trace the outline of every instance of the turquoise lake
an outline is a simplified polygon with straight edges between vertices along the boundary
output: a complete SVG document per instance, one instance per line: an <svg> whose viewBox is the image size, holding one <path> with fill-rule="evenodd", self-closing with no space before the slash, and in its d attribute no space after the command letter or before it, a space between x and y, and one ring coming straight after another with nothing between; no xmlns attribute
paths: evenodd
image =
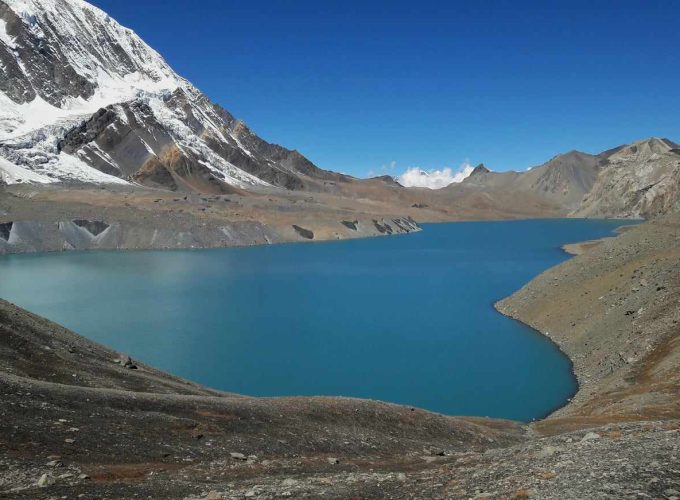
<svg viewBox="0 0 680 500"><path fill-rule="evenodd" d="M139 360L211 387L256 396L305 395L338 395L384 400L454 415L475 415L527 420L541 417L567 401L577 388L570 362L547 338L495 311L494 302L509 295L542 271L569 258L560 248L561 244L607 236L624 221L580 220L534 220L530 221L425 224L421 233L350 241L209 250L66 253L0 257L0 296Z"/></svg>

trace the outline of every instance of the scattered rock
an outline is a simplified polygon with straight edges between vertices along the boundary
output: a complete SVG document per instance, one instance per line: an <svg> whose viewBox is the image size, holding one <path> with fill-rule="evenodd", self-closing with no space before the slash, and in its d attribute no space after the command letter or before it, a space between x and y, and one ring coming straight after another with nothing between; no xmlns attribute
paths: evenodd
<svg viewBox="0 0 680 500"><path fill-rule="evenodd" d="M600 439L601 438L600 434L593 432L588 432L581 440L581 442L583 442Z"/></svg>
<svg viewBox="0 0 680 500"><path fill-rule="evenodd" d="M231 458L237 460L242 461L246 461L247 459L246 455L245 455L242 453L235 452L231 452L230 454Z"/></svg>
<svg viewBox="0 0 680 500"><path fill-rule="evenodd" d="M123 367L129 369L136 369L138 368L130 356L124 353L121 353L118 359L113 362L120 364Z"/></svg>
<svg viewBox="0 0 680 500"><path fill-rule="evenodd" d="M49 486L52 482L48 475L49 474L43 474L39 479L37 482L38 487L44 488L45 487Z"/></svg>
<svg viewBox="0 0 680 500"><path fill-rule="evenodd" d="M542 459L547 458L563 450L562 449L561 447L551 446L546 446L540 450L537 454L537 458Z"/></svg>
<svg viewBox="0 0 680 500"><path fill-rule="evenodd" d="M338 458L332 457L328 457L327 460L329 464L331 464L335 465L340 463L340 461Z"/></svg>

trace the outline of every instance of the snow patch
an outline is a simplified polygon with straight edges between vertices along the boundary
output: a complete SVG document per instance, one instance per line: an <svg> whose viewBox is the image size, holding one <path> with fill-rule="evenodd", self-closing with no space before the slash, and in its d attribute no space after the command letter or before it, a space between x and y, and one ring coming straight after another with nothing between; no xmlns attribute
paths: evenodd
<svg viewBox="0 0 680 500"><path fill-rule="evenodd" d="M0 179L7 184L31 183L46 184L61 182L76 182L110 184L129 184L124 180L101 172L87 165L80 159L62 152L57 156L49 159L41 169L28 169L22 166L15 164L4 158L0 157Z"/></svg>
<svg viewBox="0 0 680 500"><path fill-rule="evenodd" d="M67 180L75 180L83 182L110 184L130 184L124 180L117 177L106 174L89 166L81 160L74 156L62 152L59 154L57 163L51 169L60 179Z"/></svg>
<svg viewBox="0 0 680 500"><path fill-rule="evenodd" d="M38 96L32 102L17 104L0 91L0 140L7 140L21 137L51 124L57 124L62 121L82 115L89 115L93 113L85 109L62 109L54 106Z"/></svg>
<svg viewBox="0 0 680 500"><path fill-rule="evenodd" d="M78 115L89 115L106 106L131 100L145 93L154 93L173 90L179 87L191 88L191 84L174 72L161 56L144 42L132 31L121 26L102 11L81 0L4 0L34 34L44 36L42 27L49 29L52 37L58 37L63 54L77 73L96 85L95 94L86 100L81 97L65 99L58 107L50 105L40 96L30 103L18 105L0 92L0 140L18 137L67 117ZM5 20L0 20L0 41L14 48L14 39L7 33ZM122 49L126 56L123 60L112 47ZM25 72L21 59L16 60Z"/></svg>
<svg viewBox="0 0 680 500"><path fill-rule="evenodd" d="M43 184L55 182L54 180L46 176L38 174L32 171L14 164L5 159L0 156L0 179L7 184L30 183L39 183Z"/></svg>
<svg viewBox="0 0 680 500"><path fill-rule="evenodd" d="M13 37L11 37L7 31L6 26L6 22L2 19L0 19L0 42L4 43L7 47L11 49L15 49L16 45Z"/></svg>

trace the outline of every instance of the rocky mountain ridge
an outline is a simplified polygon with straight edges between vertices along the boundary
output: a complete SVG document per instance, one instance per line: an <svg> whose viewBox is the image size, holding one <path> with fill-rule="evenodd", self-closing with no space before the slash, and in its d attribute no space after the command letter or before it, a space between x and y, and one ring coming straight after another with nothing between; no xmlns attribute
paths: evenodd
<svg viewBox="0 0 680 500"><path fill-rule="evenodd" d="M576 151L558 155L542 165L531 168L524 172L493 172L481 164L462 183L451 185L447 189L454 196L467 190L475 190L487 193L496 193L504 191L523 193L549 201L563 208L574 217L650 217L678 210L680 203L678 189L680 178L680 147L670 140L653 137L614 148L595 155Z"/></svg>
<svg viewBox="0 0 680 500"><path fill-rule="evenodd" d="M133 32L83 0L0 0L0 183L122 185L212 195L263 193L280 190L336 194L347 198L366 198L408 207L429 207L434 211L423 220L464 217L463 213L524 214L535 216L570 215L581 217L650 217L679 209L680 148L668 139L651 138L593 155L577 151L559 155L524 172L494 172L480 164L465 181L450 185L440 193L420 191L406 196L400 191L409 191L390 179L362 181L318 168L300 153L262 140L238 119L214 103L168 65L164 59Z"/></svg>
<svg viewBox="0 0 680 500"><path fill-rule="evenodd" d="M677 212L680 207L680 150L678 145L668 139L650 138L607 152L596 182L593 187L586 195L579 208L574 212L574 216L599 217L652 217L671 212Z"/></svg>

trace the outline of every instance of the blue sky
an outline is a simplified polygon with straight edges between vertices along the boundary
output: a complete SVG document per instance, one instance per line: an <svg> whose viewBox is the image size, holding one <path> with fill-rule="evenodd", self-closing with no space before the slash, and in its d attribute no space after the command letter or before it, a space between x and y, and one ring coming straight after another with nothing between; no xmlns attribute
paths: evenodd
<svg viewBox="0 0 680 500"><path fill-rule="evenodd" d="M483 163L495 170L524 169L572 149L594 152L653 135L680 140L680 1L486 1L482 2L324 1L145 0L138 2L115 0L92 0L120 22L136 31L180 73L264 138L302 152L321 167L360 176L381 172L383 166L394 175L414 166L426 169L457 168L464 162Z"/></svg>

